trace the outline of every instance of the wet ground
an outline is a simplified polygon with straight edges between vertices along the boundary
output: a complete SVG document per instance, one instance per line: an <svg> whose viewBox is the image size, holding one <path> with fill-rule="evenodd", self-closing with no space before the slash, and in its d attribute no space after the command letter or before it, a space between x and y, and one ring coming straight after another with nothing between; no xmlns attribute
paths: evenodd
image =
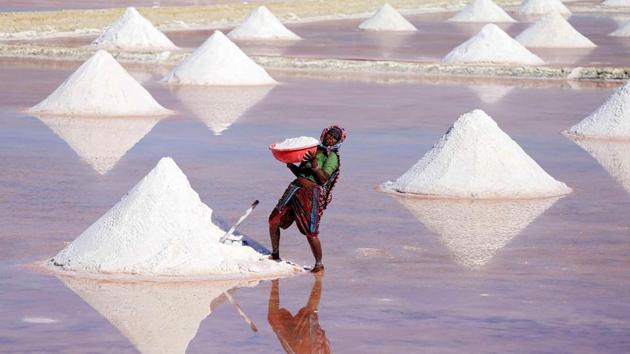
<svg viewBox="0 0 630 354"><path fill-rule="evenodd" d="M151 75L136 73L161 104L181 112L176 117L138 122L128 118L94 121L85 118L42 120L19 112L48 95L73 69L73 64L5 63L0 64L0 78L7 88L0 93L0 353L154 352L158 348L190 353L277 352L329 346L333 353L465 352L618 353L630 351L630 220L630 150L626 144L601 142L581 147L559 133L592 112L611 92L615 85L570 86L527 82L440 82L374 83L360 78L325 80L272 73L283 83L268 91L260 89L241 90L240 95L222 96L215 90L172 91L151 79ZM291 178L287 169L271 157L266 145L289 136L314 135L333 122L345 126L350 133L342 152L342 176L320 229L327 271L320 285L309 275L262 283L126 284L60 279L23 268L24 264L50 257L102 215L164 156L173 156L202 198L223 220L234 221L255 198L262 204L243 225L241 231L266 244L266 217ZM404 172L424 154L460 114L481 107L549 173L576 190L563 199L512 203L468 203L401 199L376 191L375 186ZM282 256L308 266L312 260L305 240L292 228L282 238ZM104 143L125 146L120 151L103 155ZM239 314L236 303L256 327L257 333ZM85 125L85 135L72 134L72 126Z"/></svg>

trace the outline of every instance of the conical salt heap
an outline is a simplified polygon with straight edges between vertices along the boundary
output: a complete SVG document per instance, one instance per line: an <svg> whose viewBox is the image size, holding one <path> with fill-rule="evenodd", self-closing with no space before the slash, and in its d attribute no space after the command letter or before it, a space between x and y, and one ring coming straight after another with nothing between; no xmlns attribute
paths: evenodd
<svg viewBox="0 0 630 354"><path fill-rule="evenodd" d="M108 53L104 50L100 50L85 62L51 94L41 102L27 111L39 114L92 116L96 115L107 116L165 115L173 113L157 103L148 91L142 86Z"/></svg>
<svg viewBox="0 0 630 354"><path fill-rule="evenodd" d="M223 86L262 85L271 85L277 83L262 67L258 65L220 31L215 31L213 35L169 73L163 80L169 83L176 84L209 85Z"/></svg>
<svg viewBox="0 0 630 354"><path fill-rule="evenodd" d="M630 141L613 141L594 139L574 139L574 142L593 157L605 170L609 175L613 178L630 194Z"/></svg>
<svg viewBox="0 0 630 354"><path fill-rule="evenodd" d="M75 151L79 157L90 165L98 174L104 174L110 171L124 155L140 141L162 118L153 116L147 117L89 117L67 116L37 116L40 120Z"/></svg>
<svg viewBox="0 0 630 354"><path fill-rule="evenodd" d="M621 27L609 34L611 36L626 37L630 36L630 22L625 22Z"/></svg>
<svg viewBox="0 0 630 354"><path fill-rule="evenodd" d="M515 38L518 42L527 47L538 48L593 48L597 46L586 37L581 34L560 14L555 12L546 15L525 30Z"/></svg>
<svg viewBox="0 0 630 354"><path fill-rule="evenodd" d="M203 275L261 276L273 274L293 274L299 272L296 267L285 262L280 263L270 260L250 247L218 242L226 232L212 222L213 211L200 200L198 195L191 187L186 177L171 158L163 158L152 171L137 184L114 206L50 261L64 270L93 273L108 273L131 274L141 276L180 276Z"/></svg>
<svg viewBox="0 0 630 354"><path fill-rule="evenodd" d="M266 6L259 6L238 26L228 33L227 36L234 40L300 40L301 38L284 26L272 12Z"/></svg>
<svg viewBox="0 0 630 354"><path fill-rule="evenodd" d="M495 22L499 23L503 22L508 23L517 21L491 0L472 0L470 3L454 16L447 21L456 22Z"/></svg>
<svg viewBox="0 0 630 354"><path fill-rule="evenodd" d="M478 269L484 266L494 258L496 254L538 217L553 205L559 198L547 198L527 200L442 200L401 197L395 198L404 206L428 229L437 235L442 243L447 247L455 262L467 268Z"/></svg>
<svg viewBox="0 0 630 354"><path fill-rule="evenodd" d="M442 62L450 64L463 63L479 63L504 64L537 65L544 64L543 60L531 52L494 24L486 24L480 32L462 44L456 47L443 58Z"/></svg>
<svg viewBox="0 0 630 354"><path fill-rule="evenodd" d="M562 15L570 15L571 11L559 0L523 0L521 6L516 10L517 14L525 16L536 16L545 15L551 13L558 13Z"/></svg>
<svg viewBox="0 0 630 354"><path fill-rule="evenodd" d="M139 51L174 50L179 48L160 31L154 27L152 23L144 17L133 7L129 7L121 17L120 17L97 38L91 43L100 48Z"/></svg>
<svg viewBox="0 0 630 354"><path fill-rule="evenodd" d="M417 28L406 19L394 8L390 4L386 3L369 18L362 22L358 27L359 29L373 31L417 31Z"/></svg>
<svg viewBox="0 0 630 354"><path fill-rule="evenodd" d="M630 140L630 82L627 82L625 85L615 91L608 99L608 100L586 118L566 131L567 134L579 137L586 138Z"/></svg>
<svg viewBox="0 0 630 354"><path fill-rule="evenodd" d="M481 110L475 110L461 116L431 150L410 169L394 182L388 182L383 185L384 190L423 195L431 197L496 199L539 198L558 196L570 193L571 189L548 174L532 159L523 151L521 147L499 128L494 120Z"/></svg>
<svg viewBox="0 0 630 354"><path fill-rule="evenodd" d="M61 281L71 290L115 327L142 354L184 354L189 344L197 334L202 321L224 302L226 297L236 287L253 286L257 284L240 281L183 282L172 283L164 282L117 282L68 277L60 277Z"/></svg>

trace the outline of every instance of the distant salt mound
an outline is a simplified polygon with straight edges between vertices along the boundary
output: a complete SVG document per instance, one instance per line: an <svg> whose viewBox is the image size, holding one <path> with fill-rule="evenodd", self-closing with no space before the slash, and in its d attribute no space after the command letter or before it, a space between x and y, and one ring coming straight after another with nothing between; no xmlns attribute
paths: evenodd
<svg viewBox="0 0 630 354"><path fill-rule="evenodd" d="M259 6L238 26L228 33L227 36L234 40L300 40L301 38L284 26L272 12L266 6Z"/></svg>
<svg viewBox="0 0 630 354"><path fill-rule="evenodd" d="M596 139L575 139L574 142L593 157L605 170L609 175L613 178L630 194L630 141L612 141Z"/></svg>
<svg viewBox="0 0 630 354"><path fill-rule="evenodd" d="M586 37L581 34L559 13L550 13L542 18L537 22L532 25L515 38L518 42L527 47L540 48L593 48L597 46Z"/></svg>
<svg viewBox="0 0 630 354"><path fill-rule="evenodd" d="M630 21L622 25L621 27L609 34L611 36L626 37L630 36Z"/></svg>
<svg viewBox="0 0 630 354"><path fill-rule="evenodd" d="M579 137L605 139L621 139L625 140L630 139L630 81L623 86L615 91L601 106L586 118L566 131L567 134Z"/></svg>
<svg viewBox="0 0 630 354"><path fill-rule="evenodd" d="M429 152L410 169L395 181L386 183L382 186L384 190L435 197L499 199L540 198L564 195L570 193L571 189L548 174L532 159L523 151L521 147L499 128L494 120L481 110L475 110L461 116L448 131Z"/></svg>
<svg viewBox="0 0 630 354"><path fill-rule="evenodd" d="M369 18L362 22L358 27L359 29L371 31L417 31L417 28L407 20L394 8L390 4L386 3Z"/></svg>
<svg viewBox="0 0 630 354"><path fill-rule="evenodd" d="M507 34L497 26L493 24L486 24L480 32L462 44L456 47L443 58L442 62L447 64L466 63L514 64L525 65L537 65L544 64L543 60L528 50L522 45Z"/></svg>
<svg viewBox="0 0 630 354"><path fill-rule="evenodd" d="M121 17L120 17L95 40L91 44L104 49L115 49L135 51L174 50L179 49L163 33L153 26L153 24L139 13L134 7L129 7Z"/></svg>
<svg viewBox="0 0 630 354"><path fill-rule="evenodd" d="M545 15L551 13L558 13L562 15L570 15L571 11L559 0L524 0L521 5L516 11L519 15L530 16L536 16Z"/></svg>
<svg viewBox="0 0 630 354"><path fill-rule="evenodd" d="M482 23L493 22L499 23L503 22L508 23L517 21L507 14L504 10L491 0L473 0L453 17L447 20L454 22L484 22Z"/></svg>
<svg viewBox="0 0 630 354"><path fill-rule="evenodd" d="M603 6L614 7L630 7L630 0L607 0L602 3Z"/></svg>
<svg viewBox="0 0 630 354"><path fill-rule="evenodd" d="M220 243L219 239L226 232L212 222L212 209L205 205L190 185L187 178L171 158L163 158L152 171L137 184L114 206L50 261L63 270L92 273L112 273L145 276L179 276L204 275L261 276L273 274L284 275L294 274L300 271L296 266L283 262L275 262L247 246Z"/></svg>
<svg viewBox="0 0 630 354"><path fill-rule="evenodd" d="M108 52L100 50L84 63L51 94L41 102L28 110L31 113L42 114L87 116L91 115L112 116L161 115L173 113L156 102L148 91L142 87Z"/></svg>
<svg viewBox="0 0 630 354"><path fill-rule="evenodd" d="M185 59L166 76L163 81L173 84L209 85L224 86L267 85L277 84L262 67L258 65L220 31L216 31L204 43Z"/></svg>

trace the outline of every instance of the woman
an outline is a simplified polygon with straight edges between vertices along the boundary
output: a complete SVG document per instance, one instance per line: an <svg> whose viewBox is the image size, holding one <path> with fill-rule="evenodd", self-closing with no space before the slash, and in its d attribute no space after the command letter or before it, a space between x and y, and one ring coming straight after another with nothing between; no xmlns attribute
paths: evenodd
<svg viewBox="0 0 630 354"><path fill-rule="evenodd" d="M290 184L269 217L269 230L272 247L271 259L280 260L279 250L280 228L286 229L295 221L300 232L306 236L315 259L315 264L311 272L317 273L323 270L321 243L318 237L319 222L324 211L332 198L332 191L339 175L340 160L339 155L339 148L346 137L345 130L338 126L332 126L323 130L320 138L321 142L315 154L306 154L303 162L298 166L291 164L286 165L297 178Z"/></svg>

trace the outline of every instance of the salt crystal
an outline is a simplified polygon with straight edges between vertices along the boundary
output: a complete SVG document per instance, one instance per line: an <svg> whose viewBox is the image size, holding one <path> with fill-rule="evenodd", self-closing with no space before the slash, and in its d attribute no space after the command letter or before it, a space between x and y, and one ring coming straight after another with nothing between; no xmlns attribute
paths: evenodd
<svg viewBox="0 0 630 354"><path fill-rule="evenodd" d="M283 141L275 145L275 149L296 149L304 147L314 146L319 144L319 140L315 138L311 137L301 136L302 137L290 138L286 139Z"/></svg>
<svg viewBox="0 0 630 354"><path fill-rule="evenodd" d="M525 30L515 38L518 42L527 47L540 48L593 48L597 46L586 37L581 34L560 14L555 12L544 16L537 22Z"/></svg>
<svg viewBox="0 0 630 354"><path fill-rule="evenodd" d="M300 40L301 38L284 26L272 12L266 6L259 6L238 26L228 33L227 36L234 40Z"/></svg>
<svg viewBox="0 0 630 354"><path fill-rule="evenodd" d="M491 0L473 0L453 17L448 20L454 22L503 22L508 23L515 22L517 21L507 14L504 10Z"/></svg>
<svg viewBox="0 0 630 354"><path fill-rule="evenodd" d="M570 15L571 11L559 0L524 0L521 5L516 12L520 15L530 16L534 16L545 15L551 13L558 13L562 15Z"/></svg>
<svg viewBox="0 0 630 354"><path fill-rule="evenodd" d="M378 31L417 31L417 28L407 20L394 8L390 4L386 3L369 18L359 24L358 28L363 30Z"/></svg>

